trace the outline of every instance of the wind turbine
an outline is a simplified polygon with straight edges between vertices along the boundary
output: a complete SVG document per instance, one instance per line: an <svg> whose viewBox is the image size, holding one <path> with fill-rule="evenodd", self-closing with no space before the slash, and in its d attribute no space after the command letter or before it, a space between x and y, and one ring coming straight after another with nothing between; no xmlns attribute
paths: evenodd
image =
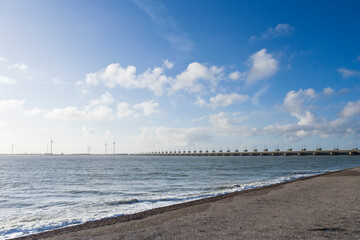
<svg viewBox="0 0 360 240"><path fill-rule="evenodd" d="M13 143L12 145L12 154L14 154L14 149L15 145Z"/></svg>
<svg viewBox="0 0 360 240"><path fill-rule="evenodd" d="M88 153L89 155L91 151L89 150L91 150L91 146L89 144L88 149Z"/></svg>
<svg viewBox="0 0 360 240"><path fill-rule="evenodd" d="M107 141L105 144L105 154L107 154Z"/></svg>
<svg viewBox="0 0 360 240"><path fill-rule="evenodd" d="M114 139L113 146L113 154L115 154L115 141Z"/></svg>
<svg viewBox="0 0 360 240"><path fill-rule="evenodd" d="M53 143L55 143L51 137L50 146L50 154L52 154L52 147Z"/></svg>

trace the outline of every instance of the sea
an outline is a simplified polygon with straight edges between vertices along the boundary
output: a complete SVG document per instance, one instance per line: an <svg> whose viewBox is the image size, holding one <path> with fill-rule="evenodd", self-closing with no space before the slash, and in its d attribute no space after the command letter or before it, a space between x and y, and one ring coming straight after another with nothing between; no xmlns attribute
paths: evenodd
<svg viewBox="0 0 360 240"><path fill-rule="evenodd" d="M202 156L139 156L117 155L1 155L0 160L0 239L7 239L52 230L95 220L135 213L151 209L243 190L255 188L342 169L360 166L360 156Z"/></svg>

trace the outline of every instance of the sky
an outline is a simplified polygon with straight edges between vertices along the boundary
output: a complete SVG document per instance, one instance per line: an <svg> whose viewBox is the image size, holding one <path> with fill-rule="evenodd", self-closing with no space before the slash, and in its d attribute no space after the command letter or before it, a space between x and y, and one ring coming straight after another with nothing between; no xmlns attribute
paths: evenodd
<svg viewBox="0 0 360 240"><path fill-rule="evenodd" d="M113 153L115 141L115 153L133 153L172 150L216 150L294 148L347 149L360 146L360 1L227 1L203 0L193 1L127 0L122 1L98 0L0 0L0 153L48 153L53 138L53 153Z"/></svg>

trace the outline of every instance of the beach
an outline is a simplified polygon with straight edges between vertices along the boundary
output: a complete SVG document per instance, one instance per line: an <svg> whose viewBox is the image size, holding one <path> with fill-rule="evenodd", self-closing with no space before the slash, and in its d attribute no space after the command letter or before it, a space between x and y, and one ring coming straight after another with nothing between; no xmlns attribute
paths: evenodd
<svg viewBox="0 0 360 240"><path fill-rule="evenodd" d="M139 213L112 218L104 219L33 235L26 236L18 239L287 239L291 238L304 239L360 239L360 167L344 170L296 180L241 192L227 194L214 197L155 209Z"/></svg>

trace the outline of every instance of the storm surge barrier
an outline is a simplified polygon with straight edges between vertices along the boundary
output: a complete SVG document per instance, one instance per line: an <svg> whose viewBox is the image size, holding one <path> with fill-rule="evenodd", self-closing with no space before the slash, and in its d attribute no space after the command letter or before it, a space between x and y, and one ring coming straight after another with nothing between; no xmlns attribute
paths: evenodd
<svg viewBox="0 0 360 240"><path fill-rule="evenodd" d="M252 151L246 151L248 150L240 151L237 150L233 151L228 150L226 151L207 151L209 150L203 151L195 151L197 150L191 151L165 151L140 153L136 154L132 154L130 155L147 156L291 156L295 155L299 156L320 155L359 155L360 153L359 148L354 148L350 150L338 150L340 149L326 150L318 149L314 150L310 150L302 149L298 151L290 149L285 151L281 151L277 149L273 151L268 151L268 149L264 149L263 151L258 151L256 148Z"/></svg>

